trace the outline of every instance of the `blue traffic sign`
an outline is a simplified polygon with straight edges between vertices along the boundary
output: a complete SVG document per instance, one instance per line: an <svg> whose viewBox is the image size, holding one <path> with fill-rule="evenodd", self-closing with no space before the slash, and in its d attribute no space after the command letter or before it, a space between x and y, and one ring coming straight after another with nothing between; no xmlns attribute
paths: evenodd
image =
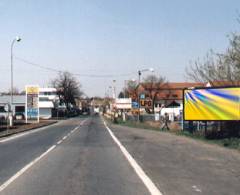
<svg viewBox="0 0 240 195"><path fill-rule="evenodd" d="M139 106L138 102L132 102L132 108L138 108L139 107L138 104Z"/></svg>

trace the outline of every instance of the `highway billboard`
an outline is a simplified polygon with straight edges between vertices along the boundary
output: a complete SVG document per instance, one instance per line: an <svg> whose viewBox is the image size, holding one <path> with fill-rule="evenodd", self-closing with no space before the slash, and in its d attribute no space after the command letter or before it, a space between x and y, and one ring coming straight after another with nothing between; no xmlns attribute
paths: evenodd
<svg viewBox="0 0 240 195"><path fill-rule="evenodd" d="M226 88L213 88L191 89L184 89L184 120L201 121L211 121L234 120L240 120L240 87L230 87Z"/></svg>

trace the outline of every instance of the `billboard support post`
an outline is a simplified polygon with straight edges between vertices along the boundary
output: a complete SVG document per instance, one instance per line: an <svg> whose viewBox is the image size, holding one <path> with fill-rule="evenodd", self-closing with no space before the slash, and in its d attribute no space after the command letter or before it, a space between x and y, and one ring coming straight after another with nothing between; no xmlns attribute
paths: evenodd
<svg viewBox="0 0 240 195"><path fill-rule="evenodd" d="M207 131L207 121L205 121L205 127L204 131L206 131L204 133L206 137Z"/></svg>

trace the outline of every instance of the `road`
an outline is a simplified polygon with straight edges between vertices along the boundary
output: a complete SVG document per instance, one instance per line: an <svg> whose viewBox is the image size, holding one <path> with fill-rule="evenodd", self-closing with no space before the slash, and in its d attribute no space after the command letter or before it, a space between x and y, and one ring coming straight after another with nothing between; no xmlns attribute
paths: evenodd
<svg viewBox="0 0 240 195"><path fill-rule="evenodd" d="M34 133L29 134L0 144L0 164L1 168L0 175L1 186L13 176L15 176L13 180L0 193L12 195L53 194L59 195L64 194L117 194L121 195L128 194L149 194L149 192L126 159L106 129L102 121L99 117L90 117L84 121L80 127L79 125L83 120L78 118L62 122L59 124ZM57 145L49 152L25 171L19 175L19 171L50 148ZM59 144L58 144L66 135L67 137ZM72 130L76 131L67 136Z"/></svg>
<svg viewBox="0 0 240 195"><path fill-rule="evenodd" d="M151 178L163 194L172 195L197 195L201 194L208 195L240 195L240 152L235 150L228 149L212 144L204 143L204 142L181 136L178 136L170 133L139 129L116 125L110 125L110 127L119 140L139 163L144 170Z"/></svg>
<svg viewBox="0 0 240 195"><path fill-rule="evenodd" d="M223 195L237 195L240 191L240 153L233 150L229 150L171 134L131 128L108 124L110 129L106 128L101 118L97 116L92 116L87 118L75 118L63 121L48 127L0 140L0 194L15 195L49 194L53 195L70 194L93 195L97 194L104 195L128 195L135 194L139 195L146 194L157 194L156 191L150 191L155 187L159 194L176 195L192 195L196 194Z"/></svg>

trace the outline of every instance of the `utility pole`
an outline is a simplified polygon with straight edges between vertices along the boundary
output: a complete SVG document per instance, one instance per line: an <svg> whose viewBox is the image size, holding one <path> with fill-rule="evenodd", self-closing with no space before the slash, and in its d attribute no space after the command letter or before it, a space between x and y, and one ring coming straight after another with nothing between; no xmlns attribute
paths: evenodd
<svg viewBox="0 0 240 195"><path fill-rule="evenodd" d="M141 82L141 78L142 72L148 72L146 71L154 72L154 69L153 68L149 68L147 69L139 70L138 73L138 87L139 87ZM137 98L138 102L138 122L140 122L140 107L141 109L140 104L140 94L138 89L137 92L138 100Z"/></svg>
<svg viewBox="0 0 240 195"><path fill-rule="evenodd" d="M116 99L116 85L115 87L116 80L113 80L113 98Z"/></svg>
<svg viewBox="0 0 240 195"><path fill-rule="evenodd" d="M137 96L138 100L137 98L138 102L138 122L140 122L140 97L139 90L137 90ZM142 74L140 70L138 72L138 88L139 88L141 80L141 74Z"/></svg>

